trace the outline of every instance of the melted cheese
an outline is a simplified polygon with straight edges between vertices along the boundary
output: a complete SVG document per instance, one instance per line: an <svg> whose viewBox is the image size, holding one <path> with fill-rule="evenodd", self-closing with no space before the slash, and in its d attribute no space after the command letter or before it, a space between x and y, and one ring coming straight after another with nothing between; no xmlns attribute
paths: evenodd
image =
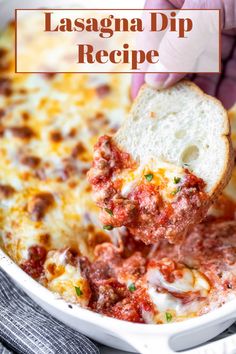
<svg viewBox="0 0 236 354"><path fill-rule="evenodd" d="M163 275L159 270L154 268L148 271L147 280L148 278L148 293L153 303L155 304L157 312L157 316L156 321L166 321L165 316L165 312L171 313L175 320L190 317L199 311L203 307L202 301L195 300L191 301L186 304L179 298L175 297L172 293L181 294L192 292L199 292L201 297L207 297L210 290L210 285L205 277L201 273L194 269L190 269L186 267L181 270L182 276L178 278L173 282L169 282L165 279ZM166 292L157 291L157 287L163 288Z"/></svg>
<svg viewBox="0 0 236 354"><path fill-rule="evenodd" d="M47 259L44 265L45 275L47 282L47 286L51 291L56 292L62 295L64 299L69 302L81 304L83 306L87 306L89 301L90 295L90 291L88 283L86 279L82 277L79 265L74 266L70 264L66 263L66 259L67 249L63 252L53 251L49 252ZM79 288L81 295L76 294L76 288Z"/></svg>
<svg viewBox="0 0 236 354"><path fill-rule="evenodd" d="M193 269L185 268L181 270L182 276L178 278L173 282L168 282L160 271L156 269L149 270L148 275L148 279L151 284L158 285L171 292L182 293L192 291L200 291L201 295L204 296L209 292L210 286L205 277L201 273Z"/></svg>
<svg viewBox="0 0 236 354"><path fill-rule="evenodd" d="M98 210L92 199L89 185L86 176L86 171L90 168L94 144L101 134L112 134L118 127L129 108L130 103L128 94L130 77L117 74L86 75L60 74L53 76L49 76L37 74L14 74L14 28L10 25L0 37L0 48L4 49L6 53L0 60L0 65L6 65L6 69L0 71L0 86L2 79L9 79L12 92L9 96L0 93L0 110L4 110L4 117L0 117L0 125L5 128L4 136L0 138L0 184L9 185L15 188L16 192L8 198L2 198L0 202L0 236L8 253L17 263L21 263L28 258L28 247L38 244L45 246L47 250L71 247L89 258L93 257L93 251L88 243L88 238L92 236L89 227L93 226L93 234L100 233L102 228L98 218ZM54 205L40 222L33 222L27 212L27 204L32 195L46 191L53 194L55 201ZM34 136L28 140L21 139L11 132L10 127L21 127L26 125L34 131ZM41 159L38 167L31 167L21 162L23 156L33 156ZM110 89L109 94L101 99L96 89L103 85L108 85ZM84 151L76 157L71 158L72 151L79 142L84 145ZM50 136L54 132L59 132L61 136L61 141L53 141ZM47 244L41 240L43 234L49 234L49 239ZM69 171L69 176L64 175L67 167Z"/></svg>
<svg viewBox="0 0 236 354"><path fill-rule="evenodd" d="M142 181L146 182L145 176L151 174L152 174L152 178L151 183L159 187L160 192L164 200L168 201L173 199L175 193L177 189L179 184L183 178L185 173L183 168L174 165L169 163L158 160L153 158L150 158L140 164L137 169L133 170L124 170L119 177L122 182L121 193L125 198L134 188L137 185Z"/></svg>

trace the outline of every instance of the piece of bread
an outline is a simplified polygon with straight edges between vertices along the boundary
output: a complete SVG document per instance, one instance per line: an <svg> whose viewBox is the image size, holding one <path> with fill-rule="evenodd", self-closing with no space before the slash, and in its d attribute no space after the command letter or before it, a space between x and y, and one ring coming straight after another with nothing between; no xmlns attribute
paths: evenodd
<svg viewBox="0 0 236 354"><path fill-rule="evenodd" d="M110 230L114 227L126 226L133 235L146 243L155 243L164 237L173 243L180 242L192 226L200 222L206 215L209 208L214 200L219 196L229 180L232 172L233 162L233 151L230 136L230 127L227 113L219 101L205 94L193 83L187 81L183 81L168 89L157 90L145 85L141 89L124 124L113 137L102 136L95 147L94 162L89 174L89 179L93 188L96 203L101 209L100 217L105 229Z"/></svg>
<svg viewBox="0 0 236 354"><path fill-rule="evenodd" d="M214 198L218 196L229 181L232 171L234 159L232 145L230 137L230 126L227 112L218 100L203 93L198 86L188 80L183 80L171 88L163 90L157 90L145 85L141 89L138 96L133 104L128 117L113 138L114 142L124 151L128 152L134 160L141 162L147 159L147 156L155 156L155 157L178 166L188 165L190 170L198 177L202 178L206 184L206 190L210 198Z"/></svg>

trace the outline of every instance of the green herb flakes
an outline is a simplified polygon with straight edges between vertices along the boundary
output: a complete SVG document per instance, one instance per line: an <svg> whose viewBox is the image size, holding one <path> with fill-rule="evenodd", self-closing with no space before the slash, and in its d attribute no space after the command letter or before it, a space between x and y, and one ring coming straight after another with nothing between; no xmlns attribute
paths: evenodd
<svg viewBox="0 0 236 354"><path fill-rule="evenodd" d="M130 292L134 292L136 289L135 285L136 284L132 283L128 286L128 288Z"/></svg>
<svg viewBox="0 0 236 354"><path fill-rule="evenodd" d="M181 179L180 177L174 177L174 183L176 184L180 183Z"/></svg>
<svg viewBox="0 0 236 354"><path fill-rule="evenodd" d="M183 166L184 168L188 168L190 165L186 163L184 163Z"/></svg>
<svg viewBox="0 0 236 354"><path fill-rule="evenodd" d="M165 315L167 323L168 323L172 321L172 314L168 312L166 312Z"/></svg>
<svg viewBox="0 0 236 354"><path fill-rule="evenodd" d="M150 174L147 174L144 176L147 181L150 182L151 182L153 178L153 174L152 173L148 173Z"/></svg>
<svg viewBox="0 0 236 354"><path fill-rule="evenodd" d="M175 189L175 190L171 192L172 195L176 195L179 191L180 193L181 188L180 185L179 187Z"/></svg>
<svg viewBox="0 0 236 354"><path fill-rule="evenodd" d="M75 290L78 297L82 296L83 294L82 289L81 291L80 287L76 287L75 285Z"/></svg>
<svg viewBox="0 0 236 354"><path fill-rule="evenodd" d="M104 225L103 228L105 230L110 230L108 231L113 230L113 226L111 225Z"/></svg>
<svg viewBox="0 0 236 354"><path fill-rule="evenodd" d="M104 209L109 215L113 216L113 213L111 209L106 208Z"/></svg>

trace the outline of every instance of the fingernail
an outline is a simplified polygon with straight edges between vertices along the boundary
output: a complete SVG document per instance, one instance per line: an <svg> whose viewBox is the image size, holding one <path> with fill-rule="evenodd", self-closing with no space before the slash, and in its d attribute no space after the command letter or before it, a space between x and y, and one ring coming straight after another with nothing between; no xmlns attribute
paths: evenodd
<svg viewBox="0 0 236 354"><path fill-rule="evenodd" d="M170 75L171 74L165 73L153 74L147 73L145 76L145 80L147 84L155 88L161 89L166 87L165 86L166 82L167 82Z"/></svg>

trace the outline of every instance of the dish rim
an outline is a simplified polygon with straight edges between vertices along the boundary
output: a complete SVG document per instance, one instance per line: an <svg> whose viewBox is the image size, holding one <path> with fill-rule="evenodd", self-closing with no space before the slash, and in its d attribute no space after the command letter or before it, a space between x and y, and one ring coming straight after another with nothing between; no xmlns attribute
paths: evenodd
<svg viewBox="0 0 236 354"><path fill-rule="evenodd" d="M11 279L16 282L21 289L26 292L32 294L34 298L38 298L45 303L60 311L65 313L75 319L82 320L93 324L97 324L101 327L114 331L120 332L122 322L122 331L127 330L132 333L149 334L153 333L160 334L172 335L191 330L204 326L212 325L217 322L217 324L227 319L231 319L236 318L236 299L229 301L220 307L212 310L205 314L179 322L175 322L166 324L146 324L134 323L109 317L95 312L89 309L83 308L76 304L72 304L66 301L61 298L58 294L54 293L32 278L19 267L5 252L1 247L0 249L0 268L4 270ZM72 309L68 306L72 305Z"/></svg>

